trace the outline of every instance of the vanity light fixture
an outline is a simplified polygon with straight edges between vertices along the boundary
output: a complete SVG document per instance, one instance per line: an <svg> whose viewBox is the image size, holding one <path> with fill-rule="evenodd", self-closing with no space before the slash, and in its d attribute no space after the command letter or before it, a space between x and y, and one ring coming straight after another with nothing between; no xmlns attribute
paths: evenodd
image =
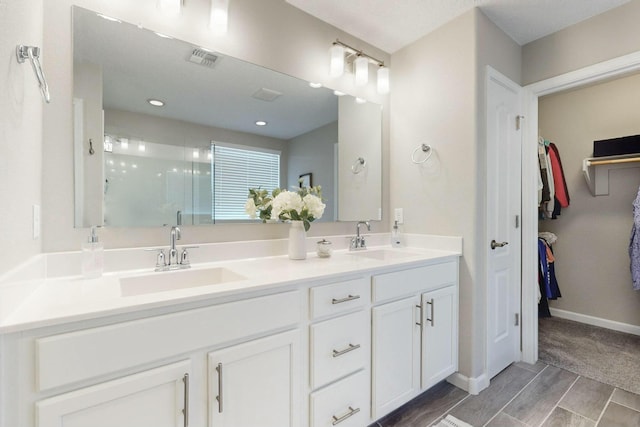
<svg viewBox="0 0 640 427"><path fill-rule="evenodd" d="M159 107L163 107L165 105L164 101L163 101L156 99L148 99L147 102L153 106Z"/></svg>
<svg viewBox="0 0 640 427"><path fill-rule="evenodd" d="M200 157L200 153L198 149L194 149L192 155L194 159L198 159Z"/></svg>
<svg viewBox="0 0 640 427"><path fill-rule="evenodd" d="M259 120L254 123L258 126L265 126L269 123L268 122L261 120Z"/></svg>
<svg viewBox="0 0 640 427"><path fill-rule="evenodd" d="M119 140L121 148L121 149L125 150L128 149L129 143L129 142L128 138L120 138Z"/></svg>
<svg viewBox="0 0 640 427"><path fill-rule="evenodd" d="M387 94L389 91L389 70L382 61L365 53L364 51L356 49L336 39L330 50L330 68L329 73L331 77L338 77L342 75L345 68L345 64L351 66L346 69L352 69L355 75L355 86L365 86L369 80L369 64L373 64L378 65L377 80L377 90L379 94Z"/></svg>
<svg viewBox="0 0 640 427"><path fill-rule="evenodd" d="M157 0L157 9L164 14L168 16L172 16L174 17L180 15L181 11L182 4L182 0Z"/></svg>
<svg viewBox="0 0 640 427"><path fill-rule="evenodd" d="M360 98L361 97L356 97L355 100L356 103L359 104L365 104L367 102L366 99Z"/></svg>
<svg viewBox="0 0 640 427"><path fill-rule="evenodd" d="M345 94L346 93L336 90L333 91L334 95L339 96L344 96Z"/></svg>
<svg viewBox="0 0 640 427"><path fill-rule="evenodd" d="M212 160L213 159L213 155L211 150L207 150L207 158L208 160Z"/></svg>
<svg viewBox="0 0 640 427"><path fill-rule="evenodd" d="M322 83L312 82L310 82L309 85L311 88L321 88L323 86Z"/></svg>
<svg viewBox="0 0 640 427"><path fill-rule="evenodd" d="M144 142L143 141L139 141L138 144L138 151L141 152L145 152L146 150L146 146Z"/></svg>
<svg viewBox="0 0 640 427"><path fill-rule="evenodd" d="M215 34L219 35L223 35L227 33L228 27L228 14L229 0L211 0L210 19L209 24L210 28Z"/></svg>

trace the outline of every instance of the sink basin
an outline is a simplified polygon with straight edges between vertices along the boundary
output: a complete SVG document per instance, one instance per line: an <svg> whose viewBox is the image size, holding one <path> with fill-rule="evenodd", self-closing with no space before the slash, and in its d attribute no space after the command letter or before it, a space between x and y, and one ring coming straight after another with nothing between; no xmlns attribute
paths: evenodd
<svg viewBox="0 0 640 427"><path fill-rule="evenodd" d="M120 279L120 283L122 296L131 296L189 288L202 286L217 285L246 279L247 278L228 269L220 267L215 268L171 271L165 272L160 272L138 276L125 277Z"/></svg>
<svg viewBox="0 0 640 427"><path fill-rule="evenodd" d="M361 257L373 259L378 260L387 261L403 259L413 257L418 255L414 253L397 251L395 250L380 249L378 250L364 250L357 252L350 252L351 255Z"/></svg>

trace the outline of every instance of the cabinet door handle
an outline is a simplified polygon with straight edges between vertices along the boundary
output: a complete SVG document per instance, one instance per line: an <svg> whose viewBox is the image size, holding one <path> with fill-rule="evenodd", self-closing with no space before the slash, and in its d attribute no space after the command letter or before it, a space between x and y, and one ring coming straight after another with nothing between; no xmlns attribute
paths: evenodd
<svg viewBox="0 0 640 427"><path fill-rule="evenodd" d="M360 412L360 408L356 408L354 409L353 407L349 406L349 411L345 414L339 417L333 415L332 418L333 419L332 424L334 426L342 422L359 412Z"/></svg>
<svg viewBox="0 0 640 427"><path fill-rule="evenodd" d="M216 370L218 374L218 393L219 393L216 399L218 402L218 412L221 413L223 412L223 380L222 378L223 374L223 370L222 363L218 363Z"/></svg>
<svg viewBox="0 0 640 427"><path fill-rule="evenodd" d="M185 373L183 377L184 389L184 407L182 411L183 413L184 423L184 427L188 427L189 423L189 374Z"/></svg>
<svg viewBox="0 0 640 427"><path fill-rule="evenodd" d="M422 321L423 315L423 306L421 305L416 305L416 309L417 307L419 310L419 317L420 321L415 323L417 325L421 327L422 330L423 325Z"/></svg>
<svg viewBox="0 0 640 427"><path fill-rule="evenodd" d="M357 349L361 347L360 344L358 344L354 345L350 343L348 347L344 349L339 351L334 349L333 352L333 358L338 357L345 354Z"/></svg>
<svg viewBox="0 0 640 427"><path fill-rule="evenodd" d="M355 300L360 298L360 295L348 295L348 296L344 298L338 299L333 298L332 300L332 304L338 304L350 301Z"/></svg>
<svg viewBox="0 0 640 427"><path fill-rule="evenodd" d="M428 301L427 302L428 305L430 305L430 316L432 317L425 319L428 321L429 321L432 327L434 326L434 300L433 298Z"/></svg>

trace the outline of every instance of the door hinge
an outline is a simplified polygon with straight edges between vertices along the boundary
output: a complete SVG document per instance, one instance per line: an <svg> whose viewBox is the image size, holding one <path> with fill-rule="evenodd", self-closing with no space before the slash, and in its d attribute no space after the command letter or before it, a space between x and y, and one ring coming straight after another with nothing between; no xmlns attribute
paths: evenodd
<svg viewBox="0 0 640 427"><path fill-rule="evenodd" d="M519 313L516 313L515 316L515 326L519 326Z"/></svg>
<svg viewBox="0 0 640 427"><path fill-rule="evenodd" d="M519 228L520 224L520 220L519 215L516 215L515 218L515 227L516 229Z"/></svg>
<svg viewBox="0 0 640 427"><path fill-rule="evenodd" d="M517 115L516 118L516 130L520 130L521 126L521 122L525 117L521 115Z"/></svg>

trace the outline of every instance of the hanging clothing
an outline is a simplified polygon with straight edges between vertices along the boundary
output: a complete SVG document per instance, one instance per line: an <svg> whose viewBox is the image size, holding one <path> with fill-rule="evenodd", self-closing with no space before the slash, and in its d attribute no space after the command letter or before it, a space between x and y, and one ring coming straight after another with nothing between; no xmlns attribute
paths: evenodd
<svg viewBox="0 0 640 427"><path fill-rule="evenodd" d="M554 300L562 296L559 287L555 274L555 258L551 246L542 238L538 238L539 276L542 281L541 290L542 294L548 299Z"/></svg>
<svg viewBox="0 0 640 427"><path fill-rule="evenodd" d="M640 187L639 189L636 198L633 203L633 222L630 239L629 249L630 265L633 287L634 290L640 290Z"/></svg>
<svg viewBox="0 0 640 427"><path fill-rule="evenodd" d="M569 207L570 199L569 194L558 149L554 143L549 143L549 155L551 162L551 167L555 185L555 194L558 201L563 208Z"/></svg>

